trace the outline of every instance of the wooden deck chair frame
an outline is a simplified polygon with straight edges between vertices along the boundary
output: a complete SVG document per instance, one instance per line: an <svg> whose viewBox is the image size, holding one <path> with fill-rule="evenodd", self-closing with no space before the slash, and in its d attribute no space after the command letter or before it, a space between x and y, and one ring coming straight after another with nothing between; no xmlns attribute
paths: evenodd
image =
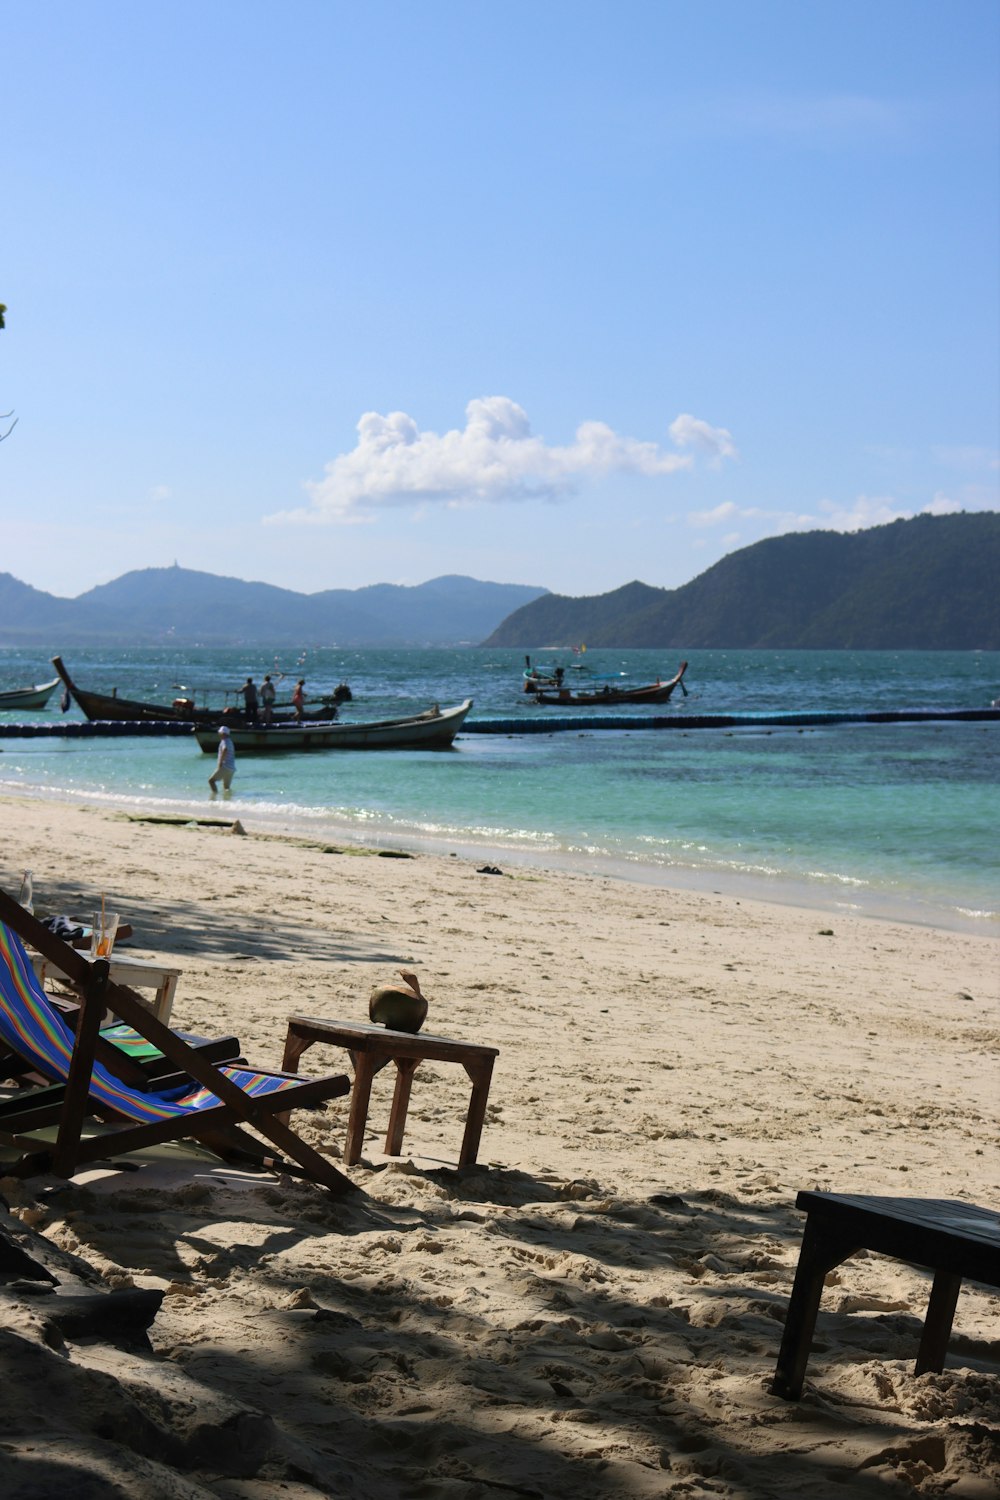
<svg viewBox="0 0 1000 1500"><path fill-rule="evenodd" d="M133 990L110 980L107 960L91 961L55 936L5 892L0 889L0 919L25 942L52 959L71 980L82 1000L64 1091L58 1101L58 1127L55 1145L48 1146L24 1133L42 1124L37 1108L33 1114L32 1094L49 1094L51 1090L24 1091L20 1113L15 1100L0 1121L3 1138L26 1152L18 1166L27 1174L47 1170L68 1178L85 1163L183 1137L195 1138L224 1157L239 1157L313 1180L338 1196L357 1189L353 1182L288 1126L288 1112L349 1094L351 1085L345 1074L297 1082L272 1093L252 1096L157 1018ZM109 1008L160 1051L179 1071L212 1093L219 1102L193 1113L137 1124L126 1117L115 1116L116 1130L84 1137L83 1126L87 1113L109 1113L103 1103L94 1110L90 1087L104 1012ZM246 1129L248 1125L271 1142L283 1156L272 1155ZM151 1088L148 1078L136 1087Z"/></svg>

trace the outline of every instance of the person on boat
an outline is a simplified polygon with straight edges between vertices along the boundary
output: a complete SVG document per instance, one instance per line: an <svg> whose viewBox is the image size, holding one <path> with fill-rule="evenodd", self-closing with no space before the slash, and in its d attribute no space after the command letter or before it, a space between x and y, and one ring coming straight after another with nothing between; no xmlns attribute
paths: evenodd
<svg viewBox="0 0 1000 1500"><path fill-rule="evenodd" d="M218 790L217 781L222 780L224 797L229 796L236 765L235 752L228 726L221 726L218 731L219 741L216 765L208 780L212 795L216 795Z"/></svg>
<svg viewBox="0 0 1000 1500"><path fill-rule="evenodd" d="M260 691L260 699L263 709L263 719L265 725L271 725L273 718L273 712L276 695L276 690L271 678L270 674L265 674Z"/></svg>
<svg viewBox="0 0 1000 1500"><path fill-rule="evenodd" d="M239 690L244 699L246 720L250 723L255 723L258 715L258 692L252 677L248 677L243 687Z"/></svg>
<svg viewBox="0 0 1000 1500"><path fill-rule="evenodd" d="M300 678L297 682L292 694L292 704L296 715L296 719L301 722L303 718L305 701L305 694L304 690L305 680Z"/></svg>

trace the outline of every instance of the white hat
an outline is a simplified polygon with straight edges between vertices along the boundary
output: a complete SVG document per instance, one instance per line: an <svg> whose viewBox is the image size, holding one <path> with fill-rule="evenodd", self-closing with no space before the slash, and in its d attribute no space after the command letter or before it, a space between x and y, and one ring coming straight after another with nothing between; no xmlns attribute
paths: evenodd
<svg viewBox="0 0 1000 1500"><path fill-rule="evenodd" d="M226 726L221 726L218 731L219 735L225 736L229 736L230 732L229 728Z"/></svg>

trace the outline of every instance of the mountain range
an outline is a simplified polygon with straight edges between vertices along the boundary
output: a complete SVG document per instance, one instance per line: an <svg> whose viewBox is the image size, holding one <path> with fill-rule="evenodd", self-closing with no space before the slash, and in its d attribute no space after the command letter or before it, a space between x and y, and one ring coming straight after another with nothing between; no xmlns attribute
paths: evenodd
<svg viewBox="0 0 1000 1500"><path fill-rule="evenodd" d="M679 589L662 589L636 581L599 596L568 598L535 586L486 582L450 574L413 587L383 584L309 594L178 567L135 570L72 599L56 597L0 572L0 646L43 646L51 652L76 646L128 644L380 647L481 645L530 649L546 646L710 648L1000 649L1000 513L980 512L902 520L856 533L820 531L773 537L731 553Z"/></svg>
<svg viewBox="0 0 1000 1500"><path fill-rule="evenodd" d="M546 591L540 587L483 582L459 575L443 576L413 587L380 583L355 590L333 589L312 594L175 567L132 571L70 600L39 591L8 574L0 574L0 645L42 645L53 651L80 645L154 644L233 645L375 647L478 644L511 613Z"/></svg>
<svg viewBox="0 0 1000 1500"><path fill-rule="evenodd" d="M601 596L578 598L547 594L515 611L487 640L485 645L530 648L542 645L603 647L884 649L1000 649L1000 514L993 512L917 517L854 533L816 531L770 538L734 552L682 587L666 591L636 581Z"/></svg>

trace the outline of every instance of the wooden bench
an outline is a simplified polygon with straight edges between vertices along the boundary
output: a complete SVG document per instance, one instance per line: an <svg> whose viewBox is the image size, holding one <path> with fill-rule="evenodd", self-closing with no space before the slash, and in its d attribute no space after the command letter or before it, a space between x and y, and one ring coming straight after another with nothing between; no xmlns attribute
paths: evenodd
<svg viewBox="0 0 1000 1500"><path fill-rule="evenodd" d="M282 1067L283 1072L296 1072L302 1052L315 1043L334 1044L349 1051L355 1071L344 1157L345 1165L355 1165L361 1156L374 1074L391 1061L396 1064L397 1074L384 1153L395 1157L400 1154L413 1077L421 1060L459 1063L464 1067L473 1084L459 1160L460 1167L476 1162L485 1116L493 1068L499 1049L425 1034L394 1031L378 1025L297 1016L289 1018Z"/></svg>
<svg viewBox="0 0 1000 1500"><path fill-rule="evenodd" d="M860 1249L872 1250L934 1272L934 1277L914 1374L942 1370L962 1279L967 1278L1000 1289L1000 1213L960 1201L860 1196L804 1191L797 1195L796 1206L808 1213L772 1389L773 1393L791 1401L800 1398L825 1277L832 1269Z"/></svg>

